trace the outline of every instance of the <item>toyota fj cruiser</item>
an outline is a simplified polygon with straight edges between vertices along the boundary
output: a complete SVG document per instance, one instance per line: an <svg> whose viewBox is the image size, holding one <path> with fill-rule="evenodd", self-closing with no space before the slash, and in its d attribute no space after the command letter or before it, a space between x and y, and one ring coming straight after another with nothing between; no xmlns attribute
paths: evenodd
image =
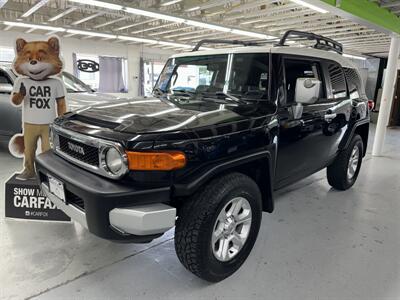
<svg viewBox="0 0 400 300"><path fill-rule="evenodd" d="M347 190L356 181L367 145L369 121L369 110L364 88L356 67L342 55L342 45L328 38L310 33L291 31L285 34L277 45L270 47L257 42L225 41L201 41L192 52L175 55L168 60L154 88L154 97L128 99L87 107L67 114L55 120L51 132L53 150L37 156L37 170L42 189L53 202L68 215L98 237L121 242L149 242L175 226L175 249L180 260L187 269L205 280L216 282L228 277L238 269L248 256L256 240L263 211L271 213L274 207L273 192L326 167L328 183L336 189ZM203 43L238 43L246 47L197 51ZM285 47L286 38L295 38L308 43L313 40L313 47Z"/></svg>

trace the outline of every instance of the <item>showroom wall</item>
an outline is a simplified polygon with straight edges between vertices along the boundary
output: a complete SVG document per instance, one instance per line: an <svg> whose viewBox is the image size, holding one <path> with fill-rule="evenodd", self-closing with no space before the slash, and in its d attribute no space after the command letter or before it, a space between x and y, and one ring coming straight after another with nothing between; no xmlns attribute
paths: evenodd
<svg viewBox="0 0 400 300"><path fill-rule="evenodd" d="M61 50L65 63L65 70L73 74L73 62L72 53L90 54L94 55L122 57L127 59L128 67L128 96L137 96L139 88L140 57L146 60L164 61L175 52L160 49L144 47L140 45L128 45L120 43L108 41L95 41L91 39L79 39L70 37L72 38L60 38L62 47ZM48 36L44 35L22 33L18 33L10 31L1 31L0 47L7 47L14 48L15 39L19 37L26 39L28 41L48 39ZM127 94L120 94L120 96L127 96Z"/></svg>

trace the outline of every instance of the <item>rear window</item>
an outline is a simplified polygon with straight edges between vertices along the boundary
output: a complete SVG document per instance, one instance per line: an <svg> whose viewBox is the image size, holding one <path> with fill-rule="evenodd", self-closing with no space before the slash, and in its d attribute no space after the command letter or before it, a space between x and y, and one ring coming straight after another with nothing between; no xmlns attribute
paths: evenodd
<svg viewBox="0 0 400 300"><path fill-rule="evenodd" d="M347 94L346 82L345 78L344 73L340 65L336 63L333 62L328 64L328 73L330 78L333 96L334 99L346 98Z"/></svg>
<svg viewBox="0 0 400 300"><path fill-rule="evenodd" d="M344 68L344 71L347 82L351 100L352 99L357 99L364 95L366 93L364 93L362 81L358 73L355 69L348 68Z"/></svg>

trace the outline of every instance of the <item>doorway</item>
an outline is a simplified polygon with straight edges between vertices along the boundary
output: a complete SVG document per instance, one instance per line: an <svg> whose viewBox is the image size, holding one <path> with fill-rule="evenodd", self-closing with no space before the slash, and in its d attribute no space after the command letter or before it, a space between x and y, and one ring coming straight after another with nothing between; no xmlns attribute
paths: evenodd
<svg viewBox="0 0 400 300"><path fill-rule="evenodd" d="M389 126L400 126L400 70L398 70L396 84L395 83L394 95L389 122Z"/></svg>

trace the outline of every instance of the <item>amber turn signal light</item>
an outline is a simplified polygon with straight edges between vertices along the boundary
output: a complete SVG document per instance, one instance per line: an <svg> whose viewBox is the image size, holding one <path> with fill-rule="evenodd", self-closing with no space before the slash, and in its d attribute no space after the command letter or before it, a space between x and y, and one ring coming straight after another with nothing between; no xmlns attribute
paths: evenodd
<svg viewBox="0 0 400 300"><path fill-rule="evenodd" d="M139 170L146 171L144 170L167 171L174 170L182 168L186 165L186 158L184 153L179 151L157 152L135 152L127 151L128 162L128 166L130 170Z"/></svg>

